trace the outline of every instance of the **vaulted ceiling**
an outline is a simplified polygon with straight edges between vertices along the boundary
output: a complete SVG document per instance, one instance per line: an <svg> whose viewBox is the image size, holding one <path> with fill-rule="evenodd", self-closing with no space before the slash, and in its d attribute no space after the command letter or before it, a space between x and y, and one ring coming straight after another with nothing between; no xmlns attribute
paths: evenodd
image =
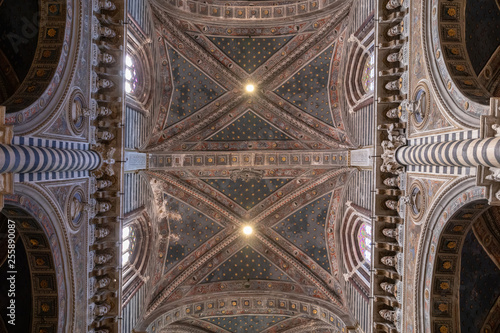
<svg viewBox="0 0 500 333"><path fill-rule="evenodd" d="M339 277L335 230L345 185L350 173L347 150L354 148L349 138L339 97L342 56L345 50L348 3L340 1L320 2L308 1L310 11L300 14L301 5L276 2L235 2L227 6L197 2L157 1L155 20L158 58L158 110L153 133L147 149L151 154L149 176L155 195L155 203L159 216L159 241L149 283L149 305L144 316L150 322L159 317L175 331L198 329L202 332L276 332L303 326L303 332L311 330L329 332L350 324L350 317ZM288 18L263 20L266 11L278 15L278 9L291 11L291 7L298 12ZM211 13L222 8L231 19L215 19ZM241 232L243 225L251 225L255 232L249 237ZM254 9L262 19L238 19L239 15L251 15ZM248 83L257 87L251 94L244 89ZM323 10L312 15L315 6L322 6Z"/></svg>

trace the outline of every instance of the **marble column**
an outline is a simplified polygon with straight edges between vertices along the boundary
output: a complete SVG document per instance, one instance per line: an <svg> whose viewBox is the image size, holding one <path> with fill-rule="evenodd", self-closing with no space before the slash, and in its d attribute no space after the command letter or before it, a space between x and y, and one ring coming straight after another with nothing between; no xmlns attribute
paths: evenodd
<svg viewBox="0 0 500 333"><path fill-rule="evenodd" d="M100 157L98 153L90 150L75 150L52 148L26 146L6 144L0 144L0 174L5 173L32 173L47 172L92 170L96 168L100 165Z"/></svg>
<svg viewBox="0 0 500 333"><path fill-rule="evenodd" d="M403 146L396 150L396 161L402 165L423 165L446 166L454 166L475 167L481 165L488 167L500 168L500 137L492 137L481 139L470 139L458 141L451 141L413 146Z"/></svg>

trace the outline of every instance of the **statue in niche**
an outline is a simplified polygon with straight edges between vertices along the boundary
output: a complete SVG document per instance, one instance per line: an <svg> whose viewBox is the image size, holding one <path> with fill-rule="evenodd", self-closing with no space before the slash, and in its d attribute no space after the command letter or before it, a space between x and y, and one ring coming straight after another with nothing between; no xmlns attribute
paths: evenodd
<svg viewBox="0 0 500 333"><path fill-rule="evenodd" d="M102 254L103 253L96 255L94 258L94 262L99 265L102 265L107 263L111 260L113 256L110 254L106 253Z"/></svg>

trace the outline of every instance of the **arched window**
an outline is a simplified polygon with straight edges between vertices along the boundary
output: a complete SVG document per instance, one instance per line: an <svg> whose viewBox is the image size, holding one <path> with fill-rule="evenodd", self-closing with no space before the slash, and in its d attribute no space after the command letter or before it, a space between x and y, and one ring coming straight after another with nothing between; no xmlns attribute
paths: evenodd
<svg viewBox="0 0 500 333"><path fill-rule="evenodd" d="M360 251L367 262L370 263L371 261L371 226L365 223L361 225L358 231L357 240L358 238L358 244Z"/></svg>
<svg viewBox="0 0 500 333"><path fill-rule="evenodd" d="M138 84L138 80L137 71L133 58L128 54L127 53L125 64L126 64L125 77L125 92L129 94L133 94L136 90Z"/></svg>
<svg viewBox="0 0 500 333"><path fill-rule="evenodd" d="M131 227L129 226L124 228L122 234L122 266L124 266L129 263L129 261L135 249L136 243L136 239L135 230Z"/></svg>
<svg viewBox="0 0 500 333"><path fill-rule="evenodd" d="M374 91L374 55L372 52L371 55L367 58L363 68L362 76L361 81L362 81L362 85L366 93L370 93Z"/></svg>

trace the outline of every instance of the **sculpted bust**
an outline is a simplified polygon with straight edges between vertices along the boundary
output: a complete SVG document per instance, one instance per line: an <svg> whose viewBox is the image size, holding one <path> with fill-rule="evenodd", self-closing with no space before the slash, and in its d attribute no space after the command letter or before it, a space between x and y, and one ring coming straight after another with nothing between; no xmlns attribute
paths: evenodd
<svg viewBox="0 0 500 333"><path fill-rule="evenodd" d="M383 183L387 186L395 187L399 187L400 183L399 181L399 177L390 177L385 179L384 179Z"/></svg>
<svg viewBox="0 0 500 333"><path fill-rule="evenodd" d="M111 280L109 277L106 277L96 280L96 285L95 283L96 288L100 289L103 288L107 287L110 284Z"/></svg>
<svg viewBox="0 0 500 333"><path fill-rule="evenodd" d="M108 228L104 227L98 227L100 228L96 228L95 233L96 238L103 238L107 236L110 232Z"/></svg>
<svg viewBox="0 0 500 333"><path fill-rule="evenodd" d="M403 1L397 0L389 0L386 5L386 8L389 10L393 10L401 6L402 2Z"/></svg>
<svg viewBox="0 0 500 333"><path fill-rule="evenodd" d="M386 200L385 203L386 207L392 210L396 210L397 212L398 208L398 202L394 200Z"/></svg>
<svg viewBox="0 0 500 333"><path fill-rule="evenodd" d="M381 263L387 266L395 267L397 263L397 257L393 256L385 256L381 258Z"/></svg>
<svg viewBox="0 0 500 333"><path fill-rule="evenodd" d="M102 303L95 306L94 312L96 316L102 316L108 313L111 308L112 307L108 304L106 303Z"/></svg>
<svg viewBox="0 0 500 333"><path fill-rule="evenodd" d="M382 233L387 237L393 238L396 239L398 238L399 234L397 229L387 228L386 228L382 230Z"/></svg>
<svg viewBox="0 0 500 333"><path fill-rule="evenodd" d="M111 254L99 254L94 257L94 262L99 265L105 264L111 260L112 256Z"/></svg>
<svg viewBox="0 0 500 333"><path fill-rule="evenodd" d="M391 284L386 282L382 282L380 285L383 290L391 294L396 295L397 293L397 288L395 284Z"/></svg>
<svg viewBox="0 0 500 333"><path fill-rule="evenodd" d="M379 311L380 316L386 320L392 322L396 322L397 320L397 316L396 311L393 311L385 309Z"/></svg>
<svg viewBox="0 0 500 333"><path fill-rule="evenodd" d="M116 35L115 31L107 27L101 27L100 29L100 33L102 37L106 37L111 38L115 37Z"/></svg>
<svg viewBox="0 0 500 333"><path fill-rule="evenodd" d="M108 187L112 185L112 182L109 180L98 180L96 184L97 188L99 189L103 189Z"/></svg>
<svg viewBox="0 0 500 333"><path fill-rule="evenodd" d="M108 10L115 10L116 8L115 4L109 0L100 0L99 2L99 6L101 9Z"/></svg>

